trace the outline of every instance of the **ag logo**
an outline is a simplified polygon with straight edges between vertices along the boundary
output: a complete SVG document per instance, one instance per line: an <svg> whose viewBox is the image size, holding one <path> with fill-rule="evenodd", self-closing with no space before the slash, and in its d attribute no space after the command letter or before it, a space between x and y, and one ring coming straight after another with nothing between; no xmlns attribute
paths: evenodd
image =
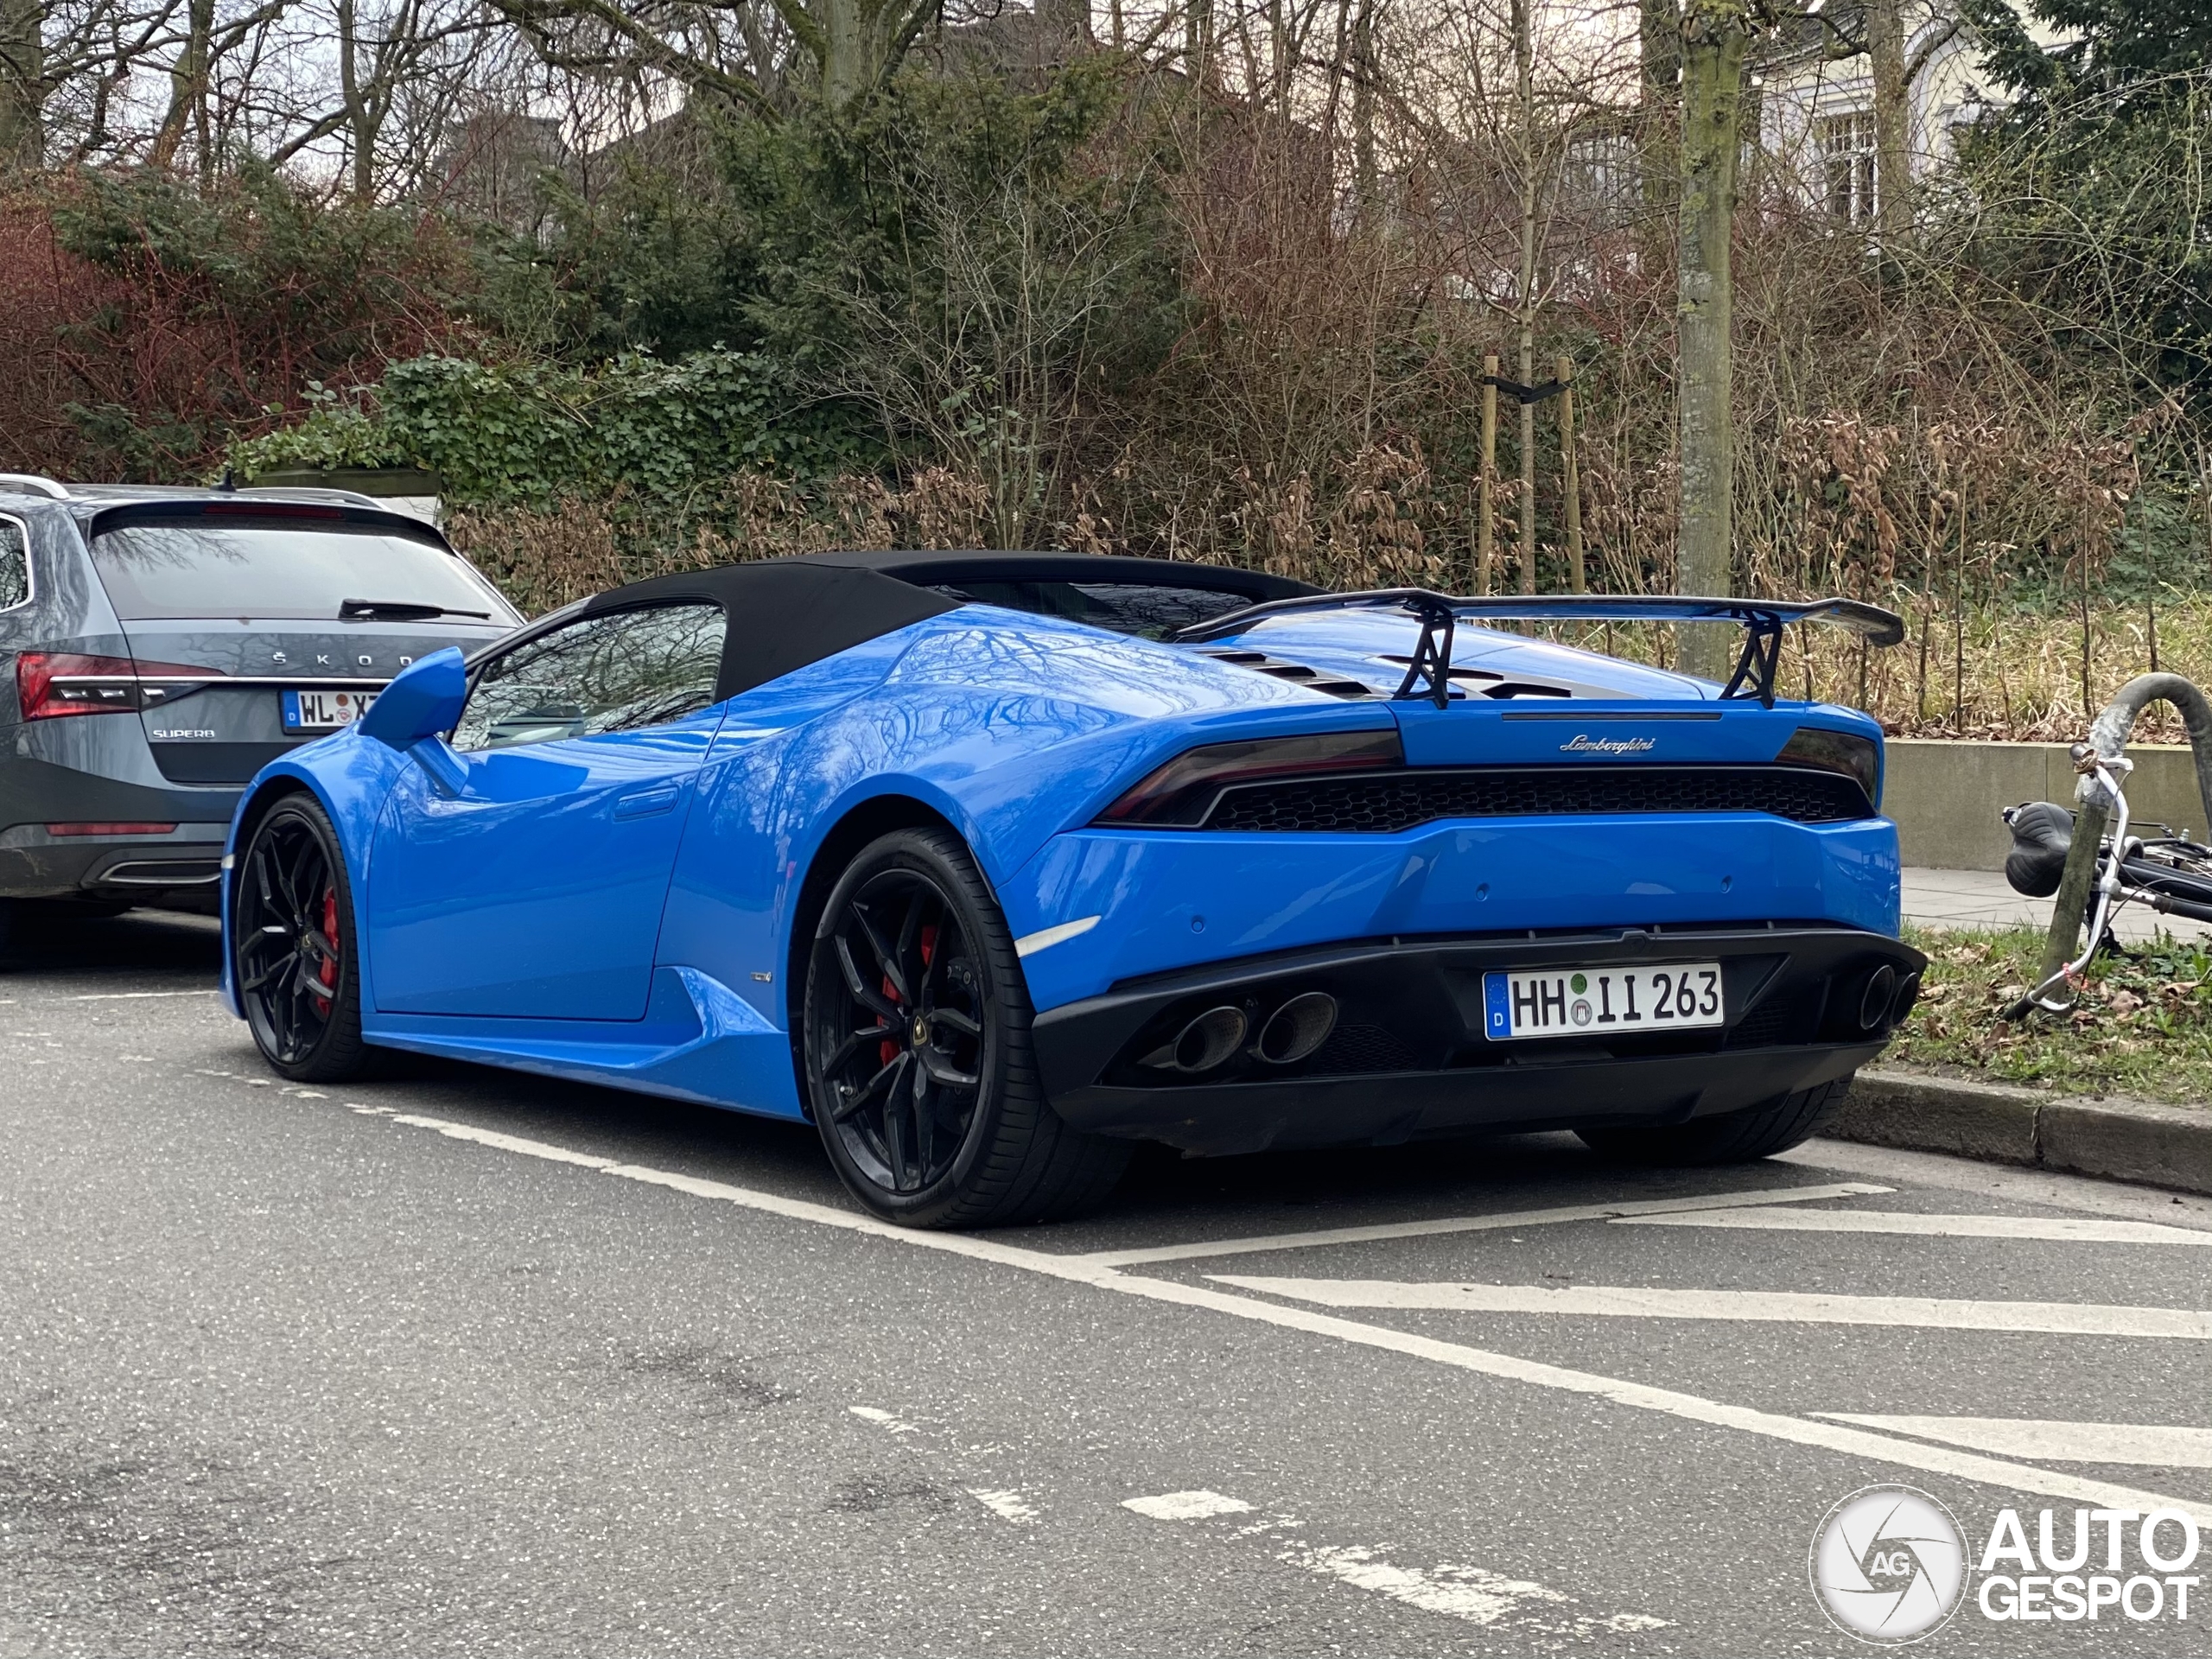
<svg viewBox="0 0 2212 1659"><path fill-rule="evenodd" d="M1834 1506L1816 1532L1808 1562L1812 1586L1825 1611L1840 1629L1863 1642L1899 1646L1922 1639L1946 1624L1962 1599L1968 1573L1964 1541L1956 1522L1942 1503L1924 1492L1906 1486L1884 1485L1862 1489Z"/></svg>

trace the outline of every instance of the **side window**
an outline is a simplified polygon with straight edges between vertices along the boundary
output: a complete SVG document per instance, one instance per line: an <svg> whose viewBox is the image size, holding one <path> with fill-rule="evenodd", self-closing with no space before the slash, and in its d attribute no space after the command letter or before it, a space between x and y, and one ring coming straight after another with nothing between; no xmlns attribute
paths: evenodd
<svg viewBox="0 0 2212 1659"><path fill-rule="evenodd" d="M511 651L483 666L454 733L452 746L467 752L648 728L709 707L715 703L727 620L717 605L685 604L658 607L586 619Z"/></svg>
<svg viewBox="0 0 2212 1659"><path fill-rule="evenodd" d="M30 579L27 539L22 524L14 519L0 518L0 612L24 603L30 598Z"/></svg>

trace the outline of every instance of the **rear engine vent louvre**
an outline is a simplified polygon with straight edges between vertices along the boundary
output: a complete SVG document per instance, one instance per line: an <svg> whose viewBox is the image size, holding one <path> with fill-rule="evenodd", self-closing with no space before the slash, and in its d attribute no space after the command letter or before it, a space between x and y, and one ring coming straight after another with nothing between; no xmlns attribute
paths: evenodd
<svg viewBox="0 0 2212 1659"><path fill-rule="evenodd" d="M1202 652L1205 656L1349 700L1366 699L1376 695L1372 688L1362 682L1325 674L1308 666L1271 658L1261 652L1235 649L1221 649Z"/></svg>
<svg viewBox="0 0 2212 1659"><path fill-rule="evenodd" d="M1872 805L1854 782L1840 774L1768 765L1681 766L1633 765L1611 768L1587 766L1393 772L1255 784L1224 791L1202 824L1204 830L1248 832L1396 832L1443 818L1763 812L1808 824L1875 817Z"/></svg>

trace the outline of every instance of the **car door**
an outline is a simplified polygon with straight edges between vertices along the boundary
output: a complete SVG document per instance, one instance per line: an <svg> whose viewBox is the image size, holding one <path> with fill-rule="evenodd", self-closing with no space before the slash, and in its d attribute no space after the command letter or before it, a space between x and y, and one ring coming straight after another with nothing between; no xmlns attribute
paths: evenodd
<svg viewBox="0 0 2212 1659"><path fill-rule="evenodd" d="M381 818L369 865L370 979L378 1008L395 1013L609 1020L643 1019L664 902L697 772L721 720L717 689L727 618L719 605L685 601L583 617L509 649L480 666L452 739L418 745Z"/></svg>

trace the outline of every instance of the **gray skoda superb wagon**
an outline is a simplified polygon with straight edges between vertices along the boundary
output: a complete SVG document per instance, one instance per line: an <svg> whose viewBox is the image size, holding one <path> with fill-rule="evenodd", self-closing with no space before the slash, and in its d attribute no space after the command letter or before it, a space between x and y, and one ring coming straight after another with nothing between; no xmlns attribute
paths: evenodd
<svg viewBox="0 0 2212 1659"><path fill-rule="evenodd" d="M241 786L275 754L351 722L386 681L415 658L449 645L471 652L519 623L518 613L427 524L345 492L194 489L65 484L22 474L0 474L0 944L29 908L111 913L138 904L213 905L225 835Z"/></svg>

